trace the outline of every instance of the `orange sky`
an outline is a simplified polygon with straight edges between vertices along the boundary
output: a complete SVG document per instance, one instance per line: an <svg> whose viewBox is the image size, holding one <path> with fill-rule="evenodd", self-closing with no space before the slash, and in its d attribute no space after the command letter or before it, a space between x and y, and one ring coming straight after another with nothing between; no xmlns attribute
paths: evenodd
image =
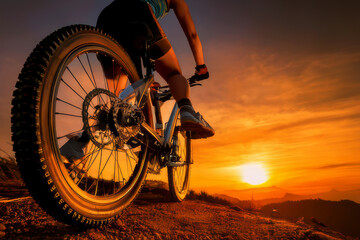
<svg viewBox="0 0 360 240"><path fill-rule="evenodd" d="M240 165L250 162L258 162L265 165L270 175L270 180L258 187L277 186L294 193L303 194L326 191L333 188L340 190L360 188L360 163L359 159L360 149L360 82L354 76L359 76L360 52L341 51L329 54L299 55L294 60L276 53L244 49L240 45L238 51L247 56L242 59L229 59L233 64L212 74L212 79L227 79L222 82L209 80L202 88L193 89L192 94L195 106L201 111L216 130L216 137L203 141L194 141L194 154L195 164L193 168L192 187L218 192L225 189L242 189L250 186L241 182ZM223 49L225 56L232 56L233 49Z"/></svg>
<svg viewBox="0 0 360 240"><path fill-rule="evenodd" d="M358 1L348 1L346 5L341 5L336 1L316 2L292 1L246 1L230 0L222 2L209 0L188 1L204 47L205 57L211 77L201 88L194 88L191 95L195 107L217 131L215 137L204 141L194 141L194 163L191 187L217 193L226 189L243 189L251 186L241 182L240 167L243 163L256 162L264 164L269 173L270 180L259 187L276 186L290 192L307 194L335 189L340 190L360 188L360 40L360 18L356 9ZM81 1L76 2L72 9L64 8L65 3L50 3L37 0L25 3L35 10L31 14L10 1L5 1L10 7L1 16L2 27L0 56L1 86L0 108L1 134L0 148L10 150L10 101L17 75L26 57L38 41L56 28L73 23L85 23L94 25L98 13L109 1L101 2L91 1L85 4ZM186 76L193 74L194 65L189 48L174 15L170 13L161 23L174 47ZM18 18L6 12L22 12ZM49 9L57 9L56 13L49 13Z"/></svg>
<svg viewBox="0 0 360 240"><path fill-rule="evenodd" d="M264 53L260 56L254 54L251 58L237 64L242 67L234 72L238 79L219 88L213 83L210 91L215 94L216 90L224 88L224 100L211 104L200 104L200 107L205 108L207 117L217 130L217 136L209 141L194 144L199 149L196 155L203 166L211 168L222 166L233 167L233 171L237 172L236 166L249 161L256 161L264 163L268 168L271 178L268 184L285 187L297 192L310 187L319 190L359 187L360 181L359 173L360 163L359 159L360 145L360 105L359 90L360 82L352 76L359 76L359 70L354 67L360 64L360 54L351 52L340 52L325 55L303 56L290 61L274 53ZM221 179L229 179L225 176L220 177L222 170L217 173ZM206 164L208 157L213 159L210 164ZM229 186L237 181L227 181Z"/></svg>

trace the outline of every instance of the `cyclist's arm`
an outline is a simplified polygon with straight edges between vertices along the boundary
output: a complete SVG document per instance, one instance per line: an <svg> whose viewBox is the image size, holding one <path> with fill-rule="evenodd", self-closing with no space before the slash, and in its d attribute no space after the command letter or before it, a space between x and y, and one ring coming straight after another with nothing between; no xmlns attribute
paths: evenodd
<svg viewBox="0 0 360 240"><path fill-rule="evenodd" d="M184 0L171 0L171 2L170 6L174 11L179 22L187 38L195 59L196 65L202 65L204 64L204 60L202 46L200 39L196 32L195 25L190 14L190 12L188 6Z"/></svg>

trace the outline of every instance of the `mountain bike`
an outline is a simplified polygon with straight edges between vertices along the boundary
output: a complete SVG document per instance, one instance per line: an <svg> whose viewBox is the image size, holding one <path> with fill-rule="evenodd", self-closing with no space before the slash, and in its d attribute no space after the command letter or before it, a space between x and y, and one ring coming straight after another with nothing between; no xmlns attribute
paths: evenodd
<svg viewBox="0 0 360 240"><path fill-rule="evenodd" d="M182 201L188 192L190 177L190 167L192 163L191 132L181 129L178 106L175 102L169 120L163 124L160 106L172 98L168 86L162 86L154 81L154 61L145 56L143 60L146 76L141 79L134 65L125 50L110 36L96 28L84 25L74 25L59 29L40 42L27 59L21 72L13 95L12 108L12 138L16 157L22 177L34 199L46 212L59 221L84 227L99 227L116 218L136 197L148 173L159 173L161 169L167 168L170 194L173 201ZM74 147L80 143L82 151L76 156L64 156L64 147ZM191 81L190 86L201 85L195 81Z"/></svg>

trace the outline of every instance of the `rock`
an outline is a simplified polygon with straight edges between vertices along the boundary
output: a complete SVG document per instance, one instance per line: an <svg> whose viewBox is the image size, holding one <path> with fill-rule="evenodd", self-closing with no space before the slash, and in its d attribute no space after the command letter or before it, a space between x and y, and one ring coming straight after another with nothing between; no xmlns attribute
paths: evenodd
<svg viewBox="0 0 360 240"><path fill-rule="evenodd" d="M153 232L154 236L155 234L155 239L158 240L162 240L162 238L160 234L154 231Z"/></svg>
<svg viewBox="0 0 360 240"><path fill-rule="evenodd" d="M0 225L0 231L5 231L6 229L5 225L1 224Z"/></svg>
<svg viewBox="0 0 360 240"><path fill-rule="evenodd" d="M116 226L124 228L125 226L124 222L120 219L117 219L116 222Z"/></svg>
<svg viewBox="0 0 360 240"><path fill-rule="evenodd" d="M236 206L231 206L230 208L236 211L242 211L242 209Z"/></svg>
<svg viewBox="0 0 360 240"><path fill-rule="evenodd" d="M311 220L315 225L323 227L325 227L327 226L315 218L313 217L312 216Z"/></svg>

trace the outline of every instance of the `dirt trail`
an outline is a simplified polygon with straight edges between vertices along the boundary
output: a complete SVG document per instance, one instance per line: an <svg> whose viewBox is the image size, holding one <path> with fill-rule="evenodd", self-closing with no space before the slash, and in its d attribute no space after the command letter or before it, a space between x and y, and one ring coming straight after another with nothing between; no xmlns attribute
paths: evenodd
<svg viewBox="0 0 360 240"><path fill-rule="evenodd" d="M258 213L245 211L238 209L197 200L187 200L181 203L170 203L165 190L156 191L144 191L133 204L122 213L118 220L105 227L98 229L83 230L57 222L47 215L36 205L32 199L24 199L12 202L0 203L0 223L5 227L3 239L345 239L342 235L326 229L318 229L305 225L298 225L280 220L263 217Z"/></svg>

